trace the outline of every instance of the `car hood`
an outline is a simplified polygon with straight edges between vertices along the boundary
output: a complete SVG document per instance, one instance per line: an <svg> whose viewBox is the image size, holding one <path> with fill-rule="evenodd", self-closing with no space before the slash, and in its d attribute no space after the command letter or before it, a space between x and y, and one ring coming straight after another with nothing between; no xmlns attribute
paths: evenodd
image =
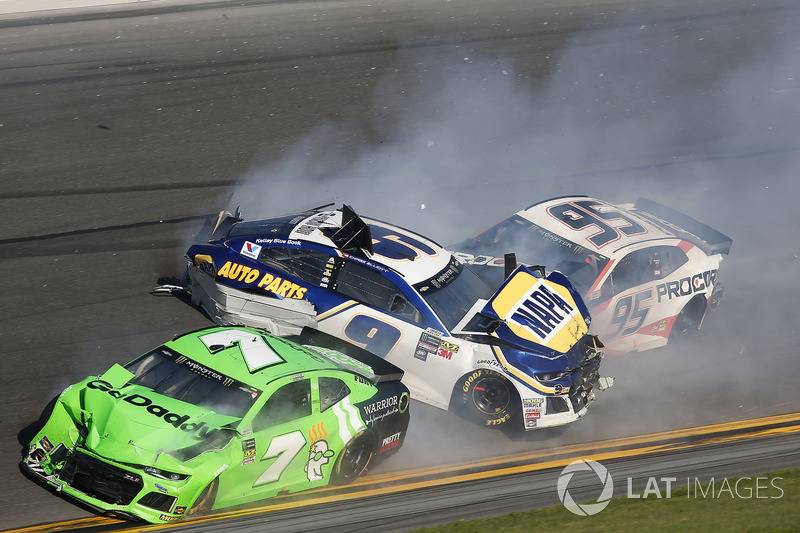
<svg viewBox="0 0 800 533"><path fill-rule="evenodd" d="M84 446L102 456L123 463L146 465L154 465L160 461L175 463L174 459L163 453L184 449L212 439L221 431L232 431L229 426L240 418L220 414L208 409L193 405L158 394L147 388L135 385L126 385L115 389L113 378L104 379L111 374L107 373L92 381L88 382L83 392L83 411L75 418L83 421L88 431Z"/></svg>
<svg viewBox="0 0 800 533"><path fill-rule="evenodd" d="M567 353L587 334L591 318L585 304L566 277L555 271L545 278L538 276L524 266L519 266L507 279L483 307L475 307L472 317L467 317L467 323L476 324L475 317L480 316L487 327L485 332L522 349L554 358ZM580 364L579 360L571 363Z"/></svg>

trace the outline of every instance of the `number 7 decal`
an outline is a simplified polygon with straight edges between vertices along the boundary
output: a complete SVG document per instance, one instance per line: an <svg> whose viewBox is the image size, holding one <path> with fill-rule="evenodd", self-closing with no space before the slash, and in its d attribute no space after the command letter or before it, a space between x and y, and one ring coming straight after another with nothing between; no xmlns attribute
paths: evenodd
<svg viewBox="0 0 800 533"><path fill-rule="evenodd" d="M262 368L284 361L274 350L263 336L243 331L233 330L222 330L198 337L206 346L211 354L236 346L239 348L250 372L255 372Z"/></svg>
<svg viewBox="0 0 800 533"><path fill-rule="evenodd" d="M298 430L291 433L278 436L272 439L268 448L261 461L272 459L275 460L260 477L254 483L253 487L277 481L279 480L282 474L291 462L306 445L306 440L302 432Z"/></svg>

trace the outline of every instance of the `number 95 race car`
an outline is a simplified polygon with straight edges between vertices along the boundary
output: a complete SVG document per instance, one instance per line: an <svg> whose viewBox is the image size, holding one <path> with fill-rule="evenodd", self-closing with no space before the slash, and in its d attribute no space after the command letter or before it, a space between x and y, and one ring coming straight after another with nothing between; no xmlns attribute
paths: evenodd
<svg viewBox="0 0 800 533"><path fill-rule="evenodd" d="M583 301L567 279L557 272L546 277L523 266L511 270L496 291L434 241L397 226L359 216L347 205L339 209L324 208L252 222L224 212L202 232L187 252L190 299L219 324L244 324L287 335L304 326L311 326L376 354L405 370L404 380L415 399L442 409L453 409L479 424L527 430L570 423L585 414L597 390L612 386L612 379L599 376L602 343L587 331L591 318Z"/></svg>
<svg viewBox="0 0 800 533"><path fill-rule="evenodd" d="M717 275L720 263L729 252L733 240L723 234L688 216L650 200L640 199L634 204L616 205L583 196L567 196L536 203L474 237L450 247L458 258L470 265L493 287L503 283L504 253L514 252L522 262L533 262L564 273L582 294L594 316L592 331L603 339L607 353L621 354L655 348L686 337L699 329L708 309L717 306L724 291Z"/></svg>
<svg viewBox="0 0 800 533"><path fill-rule="evenodd" d="M176 521L192 514L327 485L348 483L358 477L372 461L380 461L398 451L405 437L409 420L409 391L400 381L403 371L383 360L313 329L287 340L250 328L216 327L184 334L123 366L116 364L100 376L88 378L69 387L46 407L40 420L41 426L20 466L27 475L109 516L160 523ZM346 347L346 354L329 346Z"/></svg>

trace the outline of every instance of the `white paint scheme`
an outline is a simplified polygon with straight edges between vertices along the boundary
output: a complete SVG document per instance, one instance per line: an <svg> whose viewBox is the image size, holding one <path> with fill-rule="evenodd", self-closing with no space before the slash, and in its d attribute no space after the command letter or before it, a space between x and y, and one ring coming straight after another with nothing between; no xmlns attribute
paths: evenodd
<svg viewBox="0 0 800 533"><path fill-rule="evenodd" d="M694 297L702 297L707 305L718 282L715 275L724 256L719 253L707 253L698 246L700 239L665 220L660 219L636 209L633 204L615 205L592 198L575 196L558 198L539 203L517 212L516 215L563 239L570 241L585 249L610 258L607 266L582 295L592 314L591 332L599 336L605 345L607 353L619 354L650 349L665 345L677 316ZM675 270L659 277L651 275L650 279L618 291L614 287L614 277L623 261L634 251L644 255L654 247L670 247L684 252L688 260ZM551 209L561 210L566 203L574 206L576 220L585 212L576 202L589 203L610 219L604 220L616 233L616 238L599 246L592 239L597 240L601 229L591 224L577 229L553 215ZM503 268L502 257L479 256L456 252L455 256L466 263L487 268ZM630 221L640 225L645 230L628 235L624 231L631 231ZM538 257L532 260L551 269L556 265L547 265L548 257ZM673 291L659 296L659 286L663 290L671 284ZM525 250L506 250L523 256ZM690 283L699 281L699 285L687 286L687 277ZM674 290L676 282L679 288L677 296ZM618 213L620 217L612 219L614 213Z"/></svg>

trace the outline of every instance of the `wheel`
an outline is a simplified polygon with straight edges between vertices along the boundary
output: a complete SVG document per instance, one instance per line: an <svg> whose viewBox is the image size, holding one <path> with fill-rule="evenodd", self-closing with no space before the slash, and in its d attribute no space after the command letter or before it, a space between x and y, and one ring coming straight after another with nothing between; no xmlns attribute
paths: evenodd
<svg viewBox="0 0 800 533"><path fill-rule="evenodd" d="M200 494L186 514L188 516L209 512L212 508L215 500L218 486L218 478L215 478Z"/></svg>
<svg viewBox="0 0 800 533"><path fill-rule="evenodd" d="M678 342L689 337L699 330L706 308L706 299L702 296L697 296L691 300L680 312L677 316L673 325L669 338L669 342Z"/></svg>
<svg viewBox="0 0 800 533"><path fill-rule="evenodd" d="M335 464L331 473L331 483L338 485L348 484L360 476L366 468L373 454L375 448L373 435L366 431L362 431L347 443L337 459Z"/></svg>
<svg viewBox="0 0 800 533"><path fill-rule="evenodd" d="M496 426L504 424L511 420L517 404L516 399L516 392L509 380L500 374L491 370L479 369L461 378L457 390L461 392L461 406L465 416L482 425L489 426Z"/></svg>

